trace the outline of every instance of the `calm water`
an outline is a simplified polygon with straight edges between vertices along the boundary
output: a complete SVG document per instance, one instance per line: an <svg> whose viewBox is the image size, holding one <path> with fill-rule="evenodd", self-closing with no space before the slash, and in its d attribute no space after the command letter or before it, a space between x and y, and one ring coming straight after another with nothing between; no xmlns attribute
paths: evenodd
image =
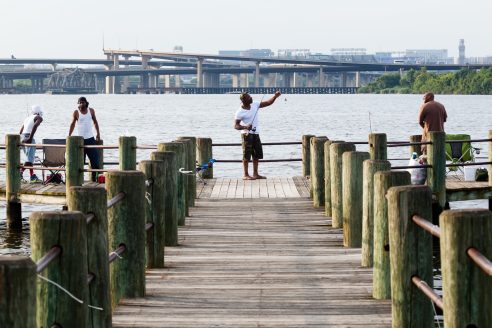
<svg viewBox="0 0 492 328"><path fill-rule="evenodd" d="M260 117L262 142L289 141L299 141L303 134L325 135L332 139L351 141L365 141L370 132L388 133L388 140L407 140L410 135L419 134L421 130L416 119L422 95L286 95L280 97L275 104L262 110ZM138 144L154 144L173 140L180 136L211 137L214 142L230 143L240 141L239 132L233 129L234 114L240 104L238 95L88 95L89 105L95 109L105 144L117 144L119 135L136 136ZM32 104L41 104L44 108L44 121L35 134L39 143L42 138L63 138L67 136L72 112L76 107L77 95L0 95L0 134L18 133L22 122ZM473 138L486 138L492 127L492 96L437 96L436 99L444 104L448 112L447 133L470 133ZM29 251L26 235L7 234L2 225L6 205L2 202L0 209L0 254ZM301 174L301 164L297 162L265 164L260 165L260 172L268 176L293 176ZM265 146L265 159L292 158L301 158L301 146ZM242 175L241 164L216 163L214 174L219 177L238 177ZM222 147L213 149L215 159L241 159L241 147ZM408 158L408 148L390 148L388 158ZM23 215L27 217L32 211L50 209L54 207L35 205L23 205ZM464 207L488 207L485 200L452 205ZM118 159L116 151L105 151L105 160L110 161ZM138 159L148 158L150 151L138 151ZM482 143L483 150L481 156L487 156L487 145ZM5 152L0 150L0 162L4 162ZM4 180L4 171L0 169L0 180ZM258 102L262 96L257 94L254 98ZM395 163L403 166L407 161ZM364 145L358 150L368 150Z"/></svg>

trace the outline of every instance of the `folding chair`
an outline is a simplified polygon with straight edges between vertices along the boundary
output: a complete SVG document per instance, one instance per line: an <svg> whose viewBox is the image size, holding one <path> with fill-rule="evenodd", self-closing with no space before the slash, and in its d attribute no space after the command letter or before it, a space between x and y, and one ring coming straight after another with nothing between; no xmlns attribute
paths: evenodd
<svg viewBox="0 0 492 328"><path fill-rule="evenodd" d="M460 142L446 143L445 148L446 156L446 160L453 164L457 164L475 161L475 154L480 154L480 148L476 148L472 146L470 141L471 139L470 135L464 134L446 134L446 141L462 141ZM459 171L464 174L462 166L447 167L447 173L453 171Z"/></svg>
<svg viewBox="0 0 492 328"><path fill-rule="evenodd" d="M201 182L205 185L206 183L204 179L203 178L203 173L207 170L212 167L216 160L212 158L208 162L201 164L196 163L196 168L195 173L196 171L196 176L200 182Z"/></svg>
<svg viewBox="0 0 492 328"><path fill-rule="evenodd" d="M65 147L57 147L43 146L43 158L41 161L41 165L47 167L54 167L65 168ZM43 169L43 183L46 184L51 182L54 183L65 183L60 170L54 169L50 170L50 175L45 179L45 172ZM41 144L45 144L66 145L66 139L43 139Z"/></svg>

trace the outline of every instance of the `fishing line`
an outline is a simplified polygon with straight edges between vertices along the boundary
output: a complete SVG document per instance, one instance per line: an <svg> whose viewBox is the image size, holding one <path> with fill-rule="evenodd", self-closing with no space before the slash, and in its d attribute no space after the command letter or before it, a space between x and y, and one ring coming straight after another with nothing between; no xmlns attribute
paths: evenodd
<svg viewBox="0 0 492 328"><path fill-rule="evenodd" d="M372 135L372 127L371 116L371 112L370 111L368 112L369 118L370 132Z"/></svg>

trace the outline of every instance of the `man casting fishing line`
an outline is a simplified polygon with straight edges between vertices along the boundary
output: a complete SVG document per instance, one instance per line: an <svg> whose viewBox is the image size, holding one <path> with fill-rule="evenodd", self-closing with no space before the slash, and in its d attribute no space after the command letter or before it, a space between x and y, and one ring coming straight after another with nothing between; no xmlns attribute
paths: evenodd
<svg viewBox="0 0 492 328"><path fill-rule="evenodd" d="M234 129L241 130L241 134L243 153L243 169L244 171L243 180L265 179L266 177L259 175L258 168L259 159L263 159L263 153L262 146L259 134L260 133L258 117L258 113L259 109L272 105L278 97L282 94L278 90L273 97L266 101L254 102L251 96L247 93L241 93L240 98L242 105L235 115ZM248 167L251 156L253 159L253 175L249 176Z"/></svg>

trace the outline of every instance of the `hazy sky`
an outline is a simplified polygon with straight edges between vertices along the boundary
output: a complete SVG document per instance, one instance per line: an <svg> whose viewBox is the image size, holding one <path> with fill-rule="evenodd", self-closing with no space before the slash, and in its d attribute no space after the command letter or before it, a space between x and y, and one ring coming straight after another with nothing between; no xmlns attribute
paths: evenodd
<svg viewBox="0 0 492 328"><path fill-rule="evenodd" d="M490 31L490 14L492 10L492 0L459 1L455 0L338 0L265 0L235 1L228 0L190 1L149 0L145 1L113 0L0 0L0 59L13 54L17 57L102 58L103 36L106 48L125 49L151 49L170 52L176 44L183 46L185 52L202 53L216 53L220 50L240 50L252 48L269 48L275 51L288 48L309 49L313 52L329 52L331 48L366 48L369 53L377 51L399 51L407 49L448 49L449 56L457 56L459 39L465 39L467 57L492 55L492 39Z"/></svg>

